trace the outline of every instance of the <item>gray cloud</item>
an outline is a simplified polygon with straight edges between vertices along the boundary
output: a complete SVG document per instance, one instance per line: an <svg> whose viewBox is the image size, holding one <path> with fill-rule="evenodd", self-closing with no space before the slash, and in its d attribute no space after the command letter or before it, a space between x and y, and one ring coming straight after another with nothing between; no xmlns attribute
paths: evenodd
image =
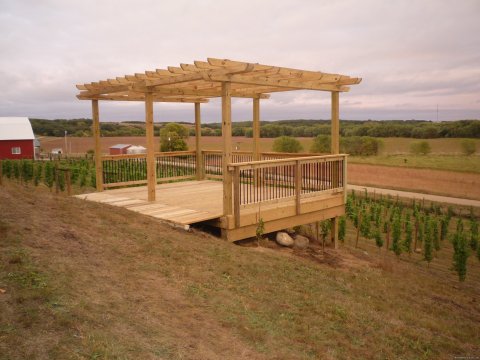
<svg viewBox="0 0 480 360"><path fill-rule="evenodd" d="M436 104L440 106L440 119L480 118L480 104L477 99L480 92L480 25L477 20L480 4L477 0L407 1L388 2L379 0L307 1L260 1L246 0L241 3L210 1L81 1L16 1L0 0L0 46L2 53L0 60L0 115L22 115L51 118L90 117L90 105L75 98L76 84L204 59L209 56L331 72L363 77L364 82L341 96L343 118L359 119L410 118L436 118ZM270 120L292 118L329 118L329 93L301 92L274 94L271 99L262 102L262 118ZM102 120L143 119L143 104L101 103ZM156 121L192 120L193 106L186 104L160 104L155 107ZM234 119L242 120L251 118L250 101L234 101ZM204 121L218 121L220 111L218 99L202 107Z"/></svg>

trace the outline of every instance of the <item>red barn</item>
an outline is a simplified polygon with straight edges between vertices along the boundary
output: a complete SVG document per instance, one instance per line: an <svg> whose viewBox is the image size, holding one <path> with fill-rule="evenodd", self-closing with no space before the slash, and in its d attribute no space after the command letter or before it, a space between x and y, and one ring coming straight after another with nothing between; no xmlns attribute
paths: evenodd
<svg viewBox="0 0 480 360"><path fill-rule="evenodd" d="M35 139L29 119L26 117L0 117L0 159L35 159Z"/></svg>

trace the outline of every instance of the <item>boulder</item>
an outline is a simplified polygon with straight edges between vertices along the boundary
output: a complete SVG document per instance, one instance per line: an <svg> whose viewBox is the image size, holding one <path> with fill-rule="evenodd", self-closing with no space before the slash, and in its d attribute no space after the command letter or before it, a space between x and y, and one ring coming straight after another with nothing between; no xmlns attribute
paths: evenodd
<svg viewBox="0 0 480 360"><path fill-rule="evenodd" d="M278 232L276 235L276 241L279 245L288 247L292 247L294 245L294 241L292 237L285 232Z"/></svg>
<svg viewBox="0 0 480 360"><path fill-rule="evenodd" d="M297 235L295 238L294 243L294 247L298 249L306 249L309 245L309 239L306 237L301 235Z"/></svg>

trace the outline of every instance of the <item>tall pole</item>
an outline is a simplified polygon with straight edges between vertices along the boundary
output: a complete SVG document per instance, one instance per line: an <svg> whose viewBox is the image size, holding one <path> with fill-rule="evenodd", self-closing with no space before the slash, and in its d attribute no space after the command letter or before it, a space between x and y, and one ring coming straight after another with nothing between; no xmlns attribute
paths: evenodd
<svg viewBox="0 0 480 360"><path fill-rule="evenodd" d="M340 150L339 145L339 135L340 131L339 116L339 92L333 91L331 93L331 154L339 154ZM338 217L336 217L331 219L331 230L332 240L334 244L334 248L337 249L338 247ZM335 181L338 181L338 173L337 178ZM346 179L343 180L346 182Z"/></svg>
<svg viewBox="0 0 480 360"><path fill-rule="evenodd" d="M150 92L145 92L145 111L146 133L147 153L146 157L147 167L147 183L148 201L155 201L156 197L156 175L154 139L153 109L153 94Z"/></svg>
<svg viewBox="0 0 480 360"><path fill-rule="evenodd" d="M201 122L200 103L195 103L195 131L196 153L196 176L197 180L203 180L204 178L203 160L202 156L201 141Z"/></svg>
<svg viewBox="0 0 480 360"><path fill-rule="evenodd" d="M232 194L232 176L228 170L228 164L232 162L232 135L231 112L231 82L222 82L222 126L223 148L223 163L222 161L223 169L223 212L225 216L232 215L233 211Z"/></svg>
<svg viewBox="0 0 480 360"><path fill-rule="evenodd" d="M96 183L96 187L97 191L103 191L103 172L102 159L101 148L100 135L99 112L99 107L98 100L92 100L92 131L94 138L95 161Z"/></svg>
<svg viewBox="0 0 480 360"><path fill-rule="evenodd" d="M253 158L256 162L257 161L261 160L260 155L260 143L259 145L260 137L260 99L258 98L253 98L253 120L252 124L253 136Z"/></svg>
<svg viewBox="0 0 480 360"><path fill-rule="evenodd" d="M65 153L68 153L67 137L67 130L64 131L65 148Z"/></svg>

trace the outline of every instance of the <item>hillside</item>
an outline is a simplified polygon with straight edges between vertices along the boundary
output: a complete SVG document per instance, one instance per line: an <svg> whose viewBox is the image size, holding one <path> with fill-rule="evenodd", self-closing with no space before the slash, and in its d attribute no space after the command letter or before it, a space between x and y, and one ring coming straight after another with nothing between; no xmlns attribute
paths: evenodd
<svg viewBox="0 0 480 360"><path fill-rule="evenodd" d="M422 263L400 261L372 250L356 250L343 245L337 252L329 248L324 256L318 250L296 251L280 249L269 243L262 247L242 247L227 243L198 231L187 233L123 209L55 195L43 188L32 189L6 181L0 191L0 358L13 359L117 358L140 359L397 359L450 359L454 356L480 356L480 318L478 268L475 276L460 284L454 275Z"/></svg>
<svg viewBox="0 0 480 360"><path fill-rule="evenodd" d="M422 138L480 138L480 120L463 120L438 122L414 120L386 120L378 121L366 120L362 121L346 120L340 120L340 135L345 137L354 136L387 137ZM311 120L298 119L294 120L261 121L261 138L273 138L281 136L310 137L330 134L330 120ZM59 137L64 136L66 131L69 136L82 137L92 136L91 129L92 119L63 119L49 120L32 118L31 121L34 133L38 136L54 136ZM145 136L145 127L143 121L128 121L123 122L100 122L102 136L106 137L117 136ZM237 121L232 124L232 130L233 136L243 136L252 137L252 121ZM202 136L221 136L221 122L215 123L202 123ZM178 122L190 128L191 135L194 135L193 124L188 122ZM155 123L155 132L157 135L160 129L166 122Z"/></svg>

